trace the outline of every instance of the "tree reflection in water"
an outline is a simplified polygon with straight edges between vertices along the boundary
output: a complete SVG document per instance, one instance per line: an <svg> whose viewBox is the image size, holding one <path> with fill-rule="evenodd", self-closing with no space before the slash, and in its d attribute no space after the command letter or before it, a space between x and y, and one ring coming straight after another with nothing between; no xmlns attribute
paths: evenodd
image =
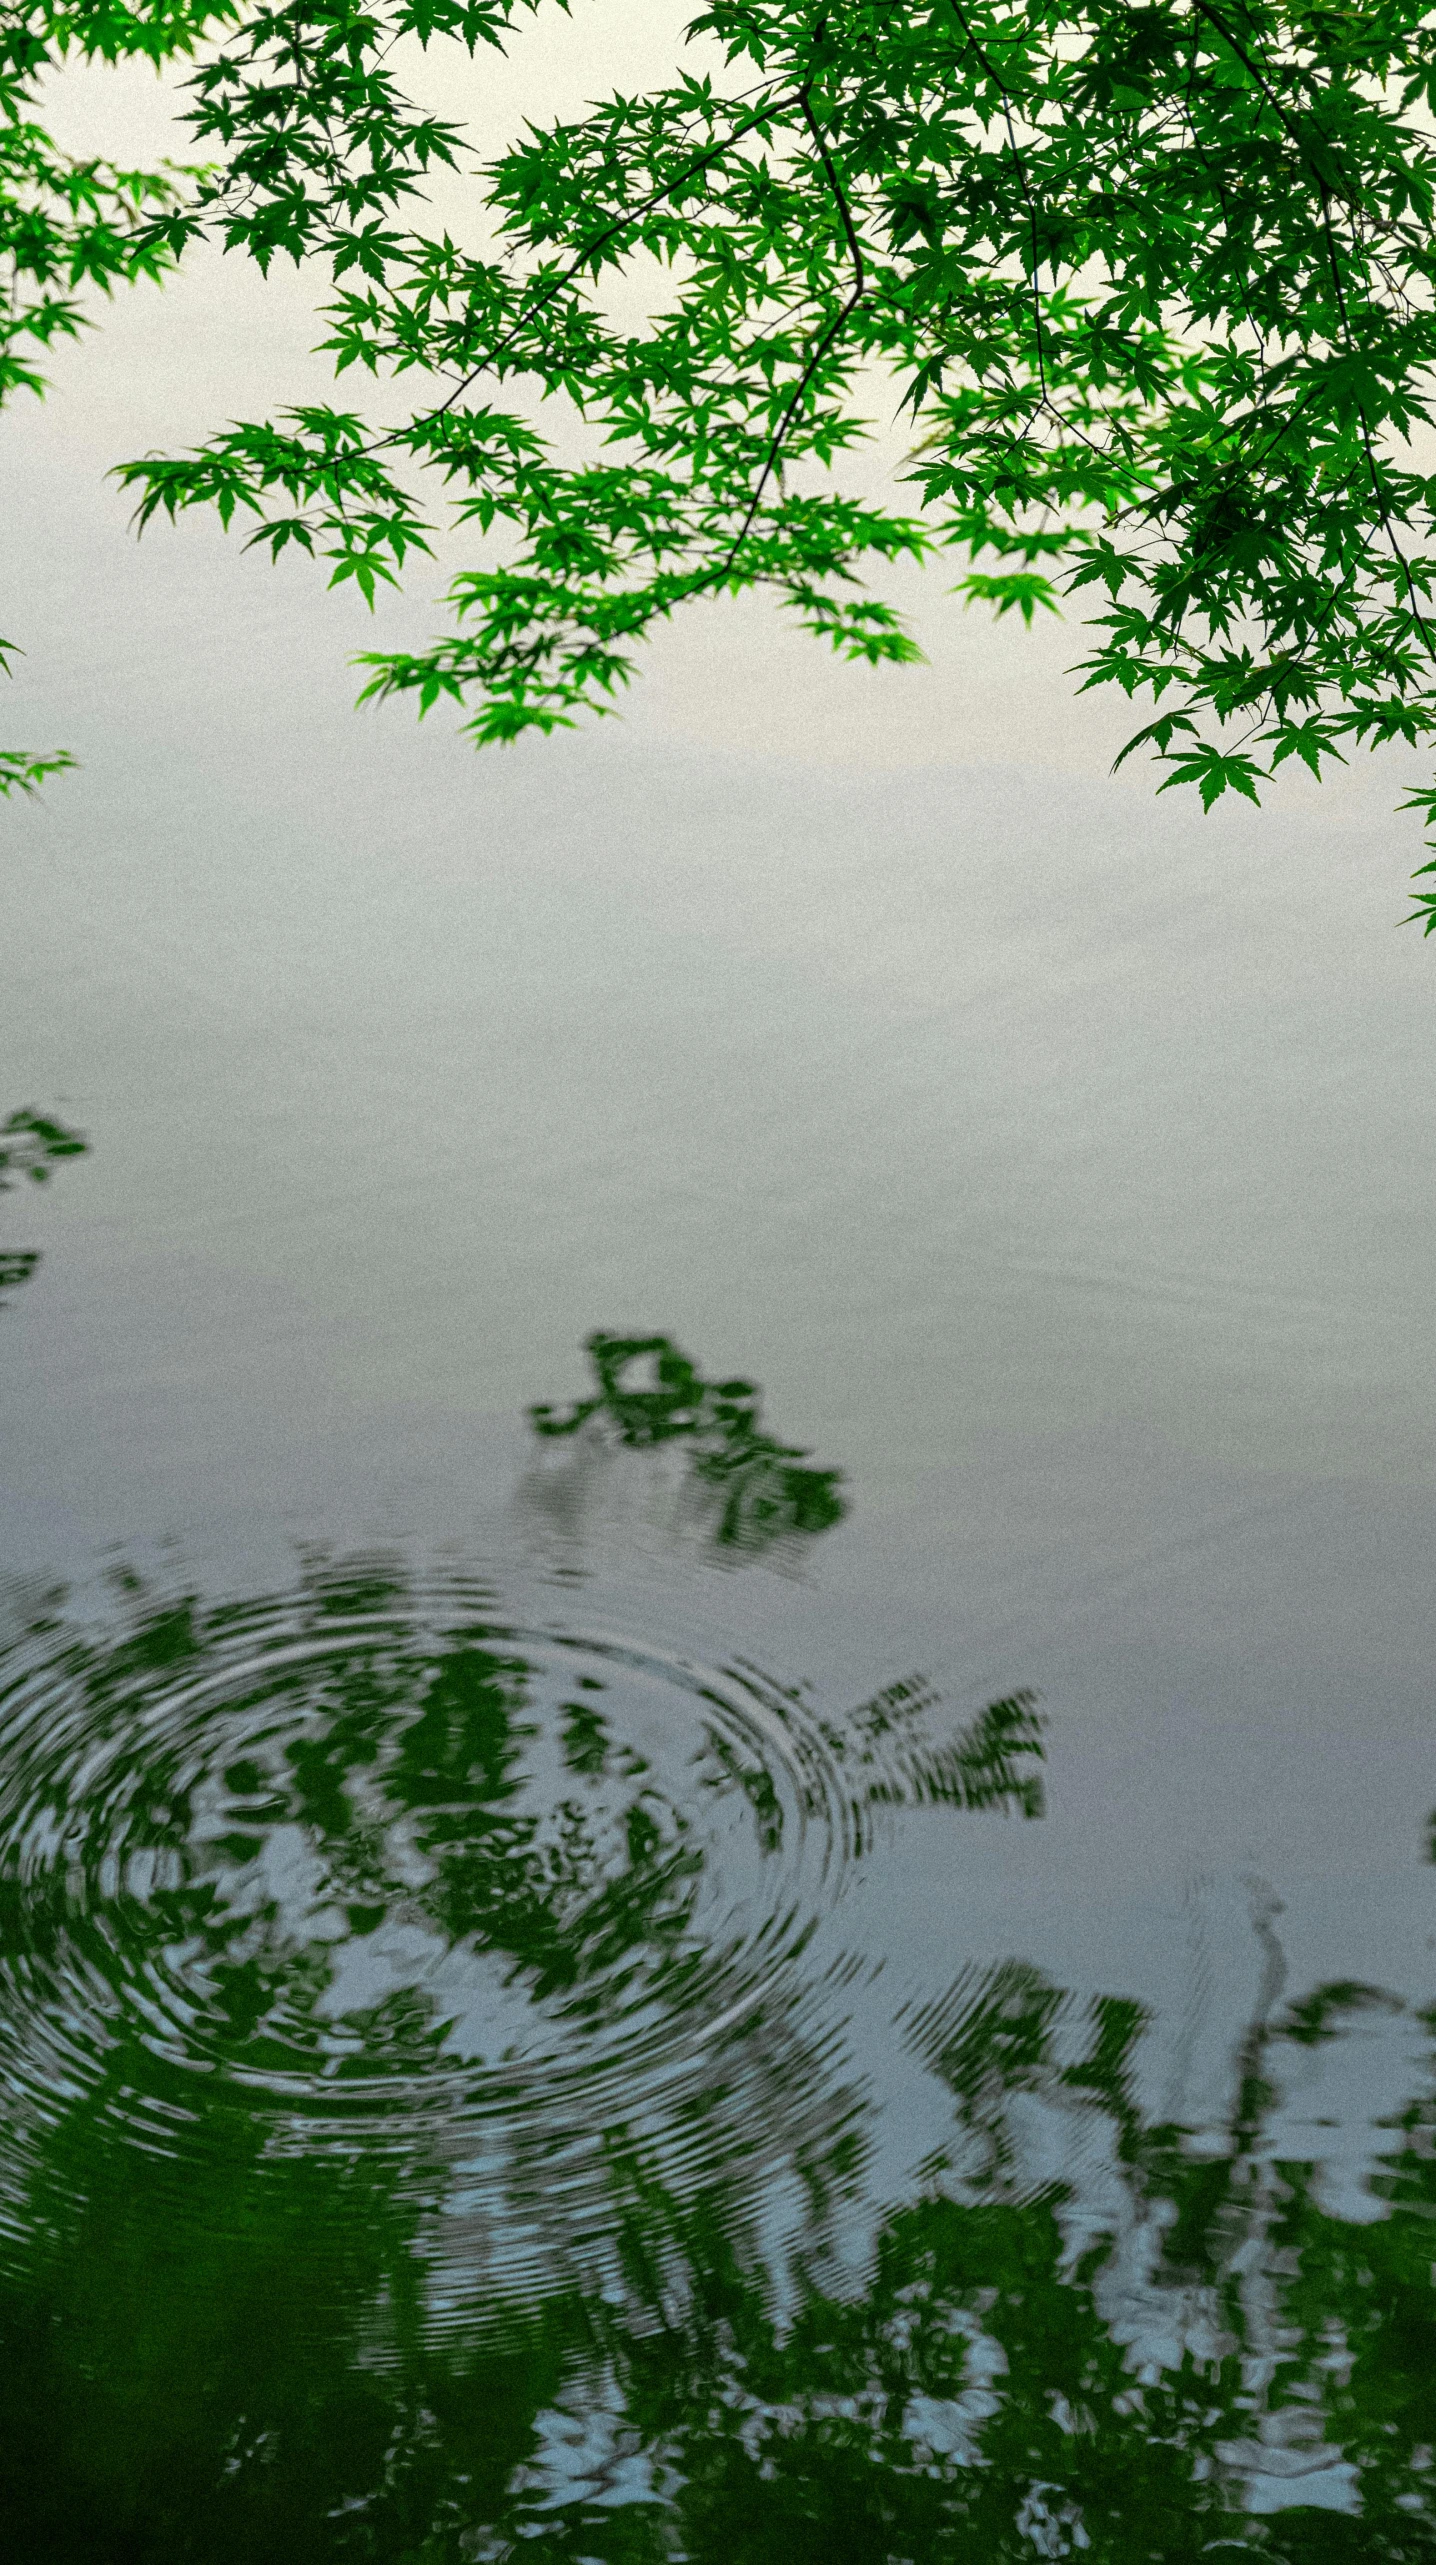
<svg viewBox="0 0 1436 2565"><path fill-rule="evenodd" d="M706 1383L688 1357L667 1336L629 1337L598 1330L586 1340L596 1387L565 1409L540 1403L529 1410L531 1424L540 1438L582 1437L587 1450L652 1450L667 1444L681 1445L688 1460L688 1499L717 1551L749 1556L832 1529L846 1514L839 1469L814 1466L805 1450L779 1441L762 1428L760 1392L743 1378Z"/></svg>
<svg viewBox="0 0 1436 2565"><path fill-rule="evenodd" d="M19 1177L41 1185L49 1180L55 1166L66 1159L87 1153L88 1142L79 1134L31 1107L12 1112L0 1126L0 1192L11 1190ZM39 1250L0 1251L0 1306L6 1294L31 1278L40 1260Z"/></svg>
<svg viewBox="0 0 1436 2565"><path fill-rule="evenodd" d="M1025 1964L972 1973L890 2026L926 2076L946 2134L901 2201L871 2196L873 2092L855 2066L846 2008L860 1963L841 1935L844 1895L878 1828L918 1804L1039 1815L1042 1732L1026 1695L955 1727L930 1687L909 1680L845 1711L742 1667L708 1667L613 1637L509 1619L479 1580L317 1559L290 1593L214 1603L125 1581L116 1622L86 1629L53 1597L30 1596L0 1666L4 2135L0 2150L0 2495L8 2558L203 2565L267 2559L701 2561L701 2565L994 2565L1071 2554L1120 2565L1249 2551L1273 2559L1434 2559L1436 2119L1424 2077L1354 2211L1282 2132L1292 2066L1331 2054L1362 2019L1430 2033L1376 1989L1337 1985L1284 2005L1272 1915L1257 1913L1271 1966L1218 2123L1160 2122L1138 2100L1144 2015L1131 2001L1072 1999Z"/></svg>

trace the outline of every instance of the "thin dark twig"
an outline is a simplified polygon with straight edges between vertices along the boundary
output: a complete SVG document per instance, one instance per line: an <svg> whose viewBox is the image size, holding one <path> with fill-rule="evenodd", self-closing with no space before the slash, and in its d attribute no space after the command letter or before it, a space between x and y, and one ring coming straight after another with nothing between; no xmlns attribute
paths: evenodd
<svg viewBox="0 0 1436 2565"><path fill-rule="evenodd" d="M1209 22L1245 67L1282 124L1311 173L1316 178L1325 198L1328 191L1323 173L1312 156L1299 122L1291 114L1264 75L1257 61L1247 51L1208 0L1192 0L1193 9Z"/></svg>
<svg viewBox="0 0 1436 2565"><path fill-rule="evenodd" d="M1228 196L1218 168L1209 155L1199 135L1191 104L1197 65L1198 12L1194 5L1192 19L1192 39L1187 82L1183 95L1183 115L1190 138L1201 160L1220 202L1229 240L1234 238L1234 227ZM1257 344L1257 362L1264 384L1267 376L1266 355L1266 335L1255 319L1246 289L1245 278L1240 278L1239 289L1243 311Z"/></svg>
<svg viewBox="0 0 1436 2565"><path fill-rule="evenodd" d="M1397 537L1387 505L1364 403L1357 401L1357 411L1365 457L1377 511L1393 555L1400 567L1414 619L1429 652L1433 650L1432 635L1417 595L1413 574ZM1349 351L1356 354L1330 214L1330 190L1321 180L1322 221L1341 330Z"/></svg>
<svg viewBox="0 0 1436 2565"><path fill-rule="evenodd" d="M723 140L695 156L671 179L588 240L566 268L521 313L505 335L422 423L426 428L450 409L472 382L498 360L528 321L570 283L599 249L624 232L700 170L721 158L744 135L797 104L810 133L836 206L854 271L853 289L811 348L799 379L774 432L742 524L720 567L702 573L685 587L695 592L727 578L748 536L794 418L820 366L867 292L866 270L851 210L825 137L813 114L807 83L798 93L771 99L731 130ZM364 451L369 454L413 437L413 427L373 441Z"/></svg>
<svg viewBox="0 0 1436 2565"><path fill-rule="evenodd" d="M825 356L841 334L867 291L865 266L850 208L824 137L812 112L809 93L805 87L798 100L835 201L854 269L854 284L843 305L817 339L775 430L762 469L743 520L718 576L727 577L753 525L765 490L777 465L788 430Z"/></svg>
<svg viewBox="0 0 1436 2565"><path fill-rule="evenodd" d="M1296 120L1292 117L1255 62L1208 0L1192 0L1193 8L1211 23L1244 65L1279 118L1317 182L1321 202L1323 230L1341 330L1349 351L1356 353L1331 219L1332 187L1311 154ZM1417 594L1413 576L1390 517L1364 404L1358 402L1357 411L1366 463L1379 518L1394 557L1400 567L1414 619L1429 650L1433 648L1432 636Z"/></svg>
<svg viewBox="0 0 1436 2565"><path fill-rule="evenodd" d="M950 0L950 5L972 50L998 90L1003 102L1003 114L1009 145L1028 212L1031 250L1030 266L1041 405L1051 407L1046 381L1043 320L1041 303L1036 206L1028 178L1024 158L1017 144L1013 122L1011 94L986 51L980 43L959 0Z"/></svg>
<svg viewBox="0 0 1436 2565"><path fill-rule="evenodd" d="M844 303L817 338L775 430L742 523L719 565L706 569L683 583L678 594L691 596L727 580L749 534L793 420L821 364L867 291L866 269L847 197L825 138L812 111L807 85L797 97L835 202L854 271L854 284ZM641 629L648 616L639 604L628 620L613 627L613 638Z"/></svg>
<svg viewBox="0 0 1436 2565"><path fill-rule="evenodd" d="M742 120L719 142L692 158L678 173L587 240L565 269L521 309L511 327L422 423L426 427L445 415L482 374L496 365L526 325L570 284L597 252L622 235L702 169L721 159L746 133L771 120L799 100L790 94L769 102ZM378 439L370 451L410 438L412 429Z"/></svg>
<svg viewBox="0 0 1436 2565"><path fill-rule="evenodd" d="M1000 94L1009 147L1027 209L1030 244L1030 273L1039 384L1038 408L1046 409L1062 430L1075 435L1094 452L1103 451L1097 440L1089 437L1058 409L1048 390L1045 356L1045 335L1041 294L1037 207L1028 176L1026 162L1015 135L1011 94L992 60L979 41L959 0L948 1L967 42Z"/></svg>

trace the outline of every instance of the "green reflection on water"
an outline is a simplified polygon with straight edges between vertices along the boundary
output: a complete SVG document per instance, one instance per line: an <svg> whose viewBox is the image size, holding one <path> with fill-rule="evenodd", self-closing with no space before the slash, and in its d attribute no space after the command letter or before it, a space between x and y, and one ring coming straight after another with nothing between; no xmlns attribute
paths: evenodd
<svg viewBox="0 0 1436 2565"><path fill-rule="evenodd" d="M19 1177L41 1184L48 1181L56 1165L69 1158L87 1153L88 1144L81 1135L32 1107L12 1112L0 1126L0 1192L11 1190ZM6 1293L31 1278L40 1260L39 1250L0 1252L0 1306Z"/></svg>
<svg viewBox="0 0 1436 2565"><path fill-rule="evenodd" d="M839 1469L814 1466L805 1450L782 1443L762 1429L760 1392L746 1379L705 1382L690 1359L666 1336L632 1337L596 1330L586 1342L597 1387L565 1410L543 1403L529 1410L534 1431L547 1439L586 1433L638 1450L678 1441L686 1448L694 1487L712 1500L712 1538L717 1548L755 1554L782 1540L818 1534L835 1526L846 1514Z"/></svg>
<svg viewBox="0 0 1436 2565"><path fill-rule="evenodd" d="M182 2565L276 2558L700 2560L700 2565L1028 2565L1032 2557L1436 2560L1436 2116L1424 2067L1354 2215L1282 2133L1290 2064L1338 2053L1356 2025L1408 2018L1376 1988L1334 1984L1285 2004L1272 1908L1253 1916L1268 1964L1259 2005L1232 2055L1226 2115L1189 2129L1141 2104L1142 2008L1116 1995L1082 2003L1015 1960L890 2014L893 2044L925 2074L946 2135L898 2201L872 2191L877 2092L853 2064L846 2005L865 1954L834 1938L854 1871L905 1808L1040 1815L1042 1728L1025 1693L958 1725L918 1677L845 1708L744 1665L712 1666L610 1632L510 1619L479 1579L315 1558L291 1592L215 1602L121 1578L115 1618L83 1627L56 1596L32 1598L0 1666L0 2418L0 2510L7 2557ZM598 1419L642 1444L689 1436L698 1456L782 1470L805 1457L763 1442L747 1385L707 1386L666 1340L593 1340L601 1389L554 1430Z"/></svg>
<svg viewBox="0 0 1436 2565"><path fill-rule="evenodd" d="M1120 2097L1126 2030L1103 2018L1079 2072L1053 2063L1041 2027L1062 2009L1055 1989L996 1975L970 2017L954 2092L960 2124L979 2080L987 2123L1011 2096L1014 2046L1030 2079L1045 2067L1117 2134L1126 2229L1075 2248L1069 2212L1081 2186L1056 2180L1032 2197L929 2196L884 2220L863 2285L835 2289L791 2266L781 2287L758 2253L741 2199L719 2190L680 2205L630 2159L612 2168L622 2288L490 2306L466 2339L426 2332L417 2218L394 2168L296 2157L261 2176L255 2121L220 2107L205 2168L177 2194L161 2155L113 2148L104 2121L127 2073L123 2046L56 2140L80 2218L55 2222L27 2286L10 2283L3 2300L4 2495L15 2553L227 2560L271 2555L756 2560L1195 2558L1243 2547L1284 2560L1430 2557L1435 2529L1428 2497L1435 2349L1428 2222L1436 2211L1430 2105L1408 2109L1379 2224L1354 2226L1321 2210L1301 2166L1259 2169L1258 2122L1229 2130L1225 2154L1193 2163L1173 2130L1139 2126ZM1350 2467L1361 2517L1302 2503L1263 2516L1241 2510L1267 2444L1314 2460L1324 2431ZM1134 2232L1156 2238L1146 2297L1174 2328L1164 2354L1147 2358L1103 2293Z"/></svg>

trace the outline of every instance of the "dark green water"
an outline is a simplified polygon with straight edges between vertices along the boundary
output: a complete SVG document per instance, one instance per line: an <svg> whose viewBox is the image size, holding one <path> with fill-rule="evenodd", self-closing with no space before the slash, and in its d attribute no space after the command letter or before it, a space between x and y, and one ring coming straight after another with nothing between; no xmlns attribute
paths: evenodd
<svg viewBox="0 0 1436 2565"><path fill-rule="evenodd" d="M1130 1989L1075 1987L1019 1952L956 1966L930 1884L987 1830L1044 1831L1049 1718L1026 1690L959 1711L917 1675L854 1698L834 1679L692 1647L697 1614L741 1628L754 1580L799 1596L855 1494L834 1467L769 1431L750 1383L709 1381L670 1344L597 1340L585 1397L538 1409L503 1559L311 1551L268 1590L204 1590L179 1561L116 1565L82 1595L14 1580L0 1670L0 2069L0 2491L9 2557L140 2560L510 2558L921 2565L940 2559L1436 2556L1436 2116L1429 2059L1436 2014L1374 1982L1294 1982L1279 1895L1257 1876L1215 1896L1246 1957L1216 1968L1191 1882L1185 1990L1166 2024ZM664 1535L662 1575L625 1573L635 1520ZM894 1951L903 1903L928 1919L929 1947Z"/></svg>

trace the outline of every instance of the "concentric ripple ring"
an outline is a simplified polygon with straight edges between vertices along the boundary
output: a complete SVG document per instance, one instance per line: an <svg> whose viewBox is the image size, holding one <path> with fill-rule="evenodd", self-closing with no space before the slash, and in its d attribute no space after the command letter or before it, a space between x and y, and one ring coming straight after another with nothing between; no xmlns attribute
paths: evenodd
<svg viewBox="0 0 1436 2565"><path fill-rule="evenodd" d="M67 2126L173 2166L176 2183L244 2126L259 2131L258 2174L301 2156L347 2156L429 2189L430 2256L451 2299L466 2273L520 2288L611 2228L616 2163L639 2161L679 2196L740 2166L746 2179L818 2142L815 2093L830 2124L838 2026L807 1957L854 1848L840 1735L803 1697L746 1666L713 1667L615 1632L512 1622L477 1578L412 1574L388 1561L310 1571L291 1592L223 1604L139 1587L99 1631L41 1610L0 1660L0 2064L11 2103L0 2167L0 2251L20 2252L36 2228L36 2190Z"/></svg>

